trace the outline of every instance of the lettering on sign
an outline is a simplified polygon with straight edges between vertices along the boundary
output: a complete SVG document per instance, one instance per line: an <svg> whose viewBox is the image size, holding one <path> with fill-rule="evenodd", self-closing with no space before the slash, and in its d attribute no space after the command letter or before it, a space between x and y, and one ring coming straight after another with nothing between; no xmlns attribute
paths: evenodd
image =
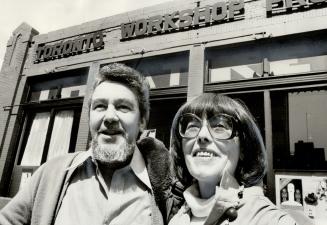
<svg viewBox="0 0 327 225"><path fill-rule="evenodd" d="M313 8L317 8L326 7L327 5L327 0L266 0L266 8L267 16L270 17L274 15L278 15L279 14L297 12L303 10L308 10Z"/></svg>
<svg viewBox="0 0 327 225"><path fill-rule="evenodd" d="M200 26L208 26L216 23L223 22L228 22L244 18L244 0L231 0L228 5L226 2L218 2L213 5L208 5L203 8L197 7L193 9L188 9L174 12L170 14L161 15L153 16L147 19L141 19L127 23L123 23L121 26L121 36L122 40L150 35L162 34L177 31L179 31L196 28Z"/></svg>
<svg viewBox="0 0 327 225"><path fill-rule="evenodd" d="M66 57L74 55L102 49L104 46L103 35L102 30L94 33L89 34L73 39L63 41L53 44L45 45L47 44L39 44L36 50L36 58L34 62L36 63L44 61L57 59L62 57Z"/></svg>

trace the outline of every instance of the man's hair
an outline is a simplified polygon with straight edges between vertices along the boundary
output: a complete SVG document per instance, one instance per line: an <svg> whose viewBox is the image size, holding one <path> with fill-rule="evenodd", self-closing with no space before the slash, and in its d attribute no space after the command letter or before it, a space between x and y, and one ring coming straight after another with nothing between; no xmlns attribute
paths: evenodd
<svg viewBox="0 0 327 225"><path fill-rule="evenodd" d="M240 184L246 187L252 186L260 183L266 172L267 164L265 147L259 130L254 118L244 104L229 97L222 95L211 93L206 93L199 96L193 100L184 104L178 111L174 118L171 130L172 136L171 151L174 165L173 166L177 177L186 188L193 183L193 178L188 171L185 162L182 146L182 138L179 133L179 120L182 115L186 113L193 113L200 117L206 115L208 118L218 113L223 113L231 116L235 118L237 122L237 126L236 127L240 142L240 156L235 173L235 177Z"/></svg>
<svg viewBox="0 0 327 225"><path fill-rule="evenodd" d="M139 72L132 68L120 63L112 63L101 68L97 76L93 85L92 93L90 97L88 105L91 110L91 101L93 93L97 86L99 86L102 82L109 81L117 82L122 84L126 86L132 90L136 96L138 101L139 108L140 114L140 118L145 120L146 124L148 122L150 106L149 101L149 85L145 77Z"/></svg>

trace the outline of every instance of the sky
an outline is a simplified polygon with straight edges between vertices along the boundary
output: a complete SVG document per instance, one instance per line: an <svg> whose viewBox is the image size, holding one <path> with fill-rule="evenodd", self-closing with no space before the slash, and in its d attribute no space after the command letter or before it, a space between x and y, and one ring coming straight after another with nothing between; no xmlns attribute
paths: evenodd
<svg viewBox="0 0 327 225"><path fill-rule="evenodd" d="M41 34L67 27L76 25L93 20L110 16L125 12L158 4L173 0L0 0L0 69L2 64L6 48L7 42L15 29L21 24L25 22L35 29Z"/></svg>

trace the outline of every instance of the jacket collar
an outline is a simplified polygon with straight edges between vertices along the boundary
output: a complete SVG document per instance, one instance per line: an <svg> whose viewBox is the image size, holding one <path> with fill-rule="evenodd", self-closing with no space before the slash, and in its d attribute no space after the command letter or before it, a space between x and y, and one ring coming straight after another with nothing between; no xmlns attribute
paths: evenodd
<svg viewBox="0 0 327 225"><path fill-rule="evenodd" d="M76 156L71 165L67 168L66 167L66 171L71 171L75 170L75 169L83 164L84 164L84 162L90 158L93 162L92 152L90 148L89 150L81 152L78 154Z"/></svg>
<svg viewBox="0 0 327 225"><path fill-rule="evenodd" d="M150 181L149 176L145 163L144 159L137 146L136 145L134 152L133 157L131 161L130 166L132 170L139 179L151 190L152 190L151 182Z"/></svg>

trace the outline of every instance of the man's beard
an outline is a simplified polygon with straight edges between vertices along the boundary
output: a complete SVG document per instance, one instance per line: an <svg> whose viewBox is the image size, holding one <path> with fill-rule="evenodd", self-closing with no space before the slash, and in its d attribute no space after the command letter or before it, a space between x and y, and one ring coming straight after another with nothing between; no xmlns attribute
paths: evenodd
<svg viewBox="0 0 327 225"><path fill-rule="evenodd" d="M93 154L94 159L98 161L101 164L114 169L121 168L129 164L132 158L134 151L135 147L135 143L131 144L127 143L126 139L122 142L118 144L99 144L97 140L98 136L99 135L95 135L92 139L91 143L91 147Z"/></svg>

